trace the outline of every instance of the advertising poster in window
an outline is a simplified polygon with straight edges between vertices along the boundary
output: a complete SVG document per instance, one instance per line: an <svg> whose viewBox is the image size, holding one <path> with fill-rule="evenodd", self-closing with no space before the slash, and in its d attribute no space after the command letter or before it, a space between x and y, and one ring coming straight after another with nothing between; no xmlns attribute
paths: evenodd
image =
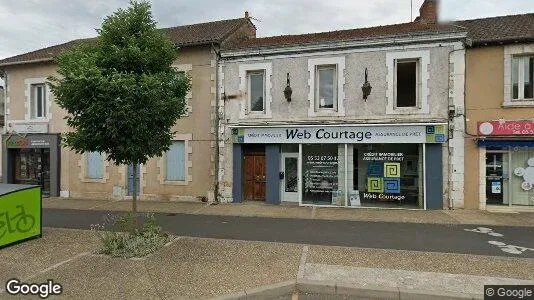
<svg viewBox="0 0 534 300"><path fill-rule="evenodd" d="M406 167L405 156L403 152L378 152L371 151L363 153L363 161L367 163L366 178L367 187L365 192L363 192L363 200L382 202L402 202L407 197L401 191L401 177L402 167Z"/></svg>
<svg viewBox="0 0 534 300"><path fill-rule="evenodd" d="M307 203L322 204L328 205L332 203L332 199L338 195L338 150L337 145L303 145L303 154L303 202Z"/></svg>

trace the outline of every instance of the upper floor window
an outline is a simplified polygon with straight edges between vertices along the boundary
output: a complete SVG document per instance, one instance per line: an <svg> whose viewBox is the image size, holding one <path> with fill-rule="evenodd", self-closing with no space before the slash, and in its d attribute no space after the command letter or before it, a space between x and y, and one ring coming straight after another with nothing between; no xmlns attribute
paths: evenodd
<svg viewBox="0 0 534 300"><path fill-rule="evenodd" d="M271 62L264 62L260 63L244 63L239 65L239 92L240 96L239 107L239 119L257 119L272 118L271 110L272 98L271 92L272 86L271 80L272 74L272 66Z"/></svg>
<svg viewBox="0 0 534 300"><path fill-rule="evenodd" d="M315 102L315 106L316 110L325 109L330 109L337 110L337 65L320 65L316 67Z"/></svg>
<svg viewBox="0 0 534 300"><path fill-rule="evenodd" d="M186 177L186 163L185 156L186 158L185 147L185 141L173 141L173 142L166 154L165 175L165 181L185 181Z"/></svg>
<svg viewBox="0 0 534 300"><path fill-rule="evenodd" d="M247 72L248 90L248 100L250 112L258 112L263 113L265 109L265 72L262 70L258 71L251 71Z"/></svg>
<svg viewBox="0 0 534 300"><path fill-rule="evenodd" d="M401 59L399 60L395 60L395 103L396 107L418 107L419 99L419 59Z"/></svg>
<svg viewBox="0 0 534 300"><path fill-rule="evenodd" d="M322 56L308 59L308 84L309 88L308 93L308 117L318 117L345 116L345 56Z"/></svg>
<svg viewBox="0 0 534 300"><path fill-rule="evenodd" d="M47 99L46 86L43 82L38 84L31 84L30 108L30 115L31 119L46 118Z"/></svg>
<svg viewBox="0 0 534 300"><path fill-rule="evenodd" d="M512 59L511 79L512 81L512 100L534 100L534 56L530 56L513 56Z"/></svg>
<svg viewBox="0 0 534 300"><path fill-rule="evenodd" d="M415 50L413 51L404 51L386 52L386 59L387 72L386 79L387 83L386 96L387 100L386 109L386 114L427 114L430 112L429 107L429 88L428 84L430 77L429 67L430 61L430 50Z"/></svg>

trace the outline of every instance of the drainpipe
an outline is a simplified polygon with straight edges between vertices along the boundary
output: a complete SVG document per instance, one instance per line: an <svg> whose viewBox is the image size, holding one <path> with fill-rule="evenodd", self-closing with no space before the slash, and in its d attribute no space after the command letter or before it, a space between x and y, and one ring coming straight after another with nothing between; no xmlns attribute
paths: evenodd
<svg viewBox="0 0 534 300"><path fill-rule="evenodd" d="M214 185L214 195L215 205L220 203L219 198L219 166L220 166L219 159L219 146L220 142L219 137L219 128L220 124L219 109L219 76L218 71L219 67L220 53L215 47L212 42L211 47L215 54L216 63L215 64L215 90L216 88L215 97L216 97L215 102L215 144L216 142L215 151L215 155L214 166L215 170Z"/></svg>

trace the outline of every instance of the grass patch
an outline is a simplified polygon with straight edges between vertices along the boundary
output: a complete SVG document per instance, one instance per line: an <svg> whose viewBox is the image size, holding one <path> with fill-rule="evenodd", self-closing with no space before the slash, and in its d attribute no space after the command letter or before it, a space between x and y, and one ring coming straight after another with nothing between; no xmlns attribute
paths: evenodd
<svg viewBox="0 0 534 300"><path fill-rule="evenodd" d="M131 213L121 215L117 216L108 215L103 224L92 226L92 230L95 230L99 236L101 242L101 246L97 253L108 255L112 257L132 258L135 257L144 257L156 251L161 248L170 241L169 235L160 228L153 214L147 214L136 219Z"/></svg>

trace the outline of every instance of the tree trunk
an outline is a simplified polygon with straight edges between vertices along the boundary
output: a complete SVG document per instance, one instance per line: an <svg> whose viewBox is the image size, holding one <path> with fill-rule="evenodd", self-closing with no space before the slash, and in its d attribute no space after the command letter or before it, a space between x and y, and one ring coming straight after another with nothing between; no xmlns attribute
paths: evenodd
<svg viewBox="0 0 534 300"><path fill-rule="evenodd" d="M133 166L133 186L132 205L132 213L134 220L134 225L137 225L137 173L138 165L134 163Z"/></svg>

